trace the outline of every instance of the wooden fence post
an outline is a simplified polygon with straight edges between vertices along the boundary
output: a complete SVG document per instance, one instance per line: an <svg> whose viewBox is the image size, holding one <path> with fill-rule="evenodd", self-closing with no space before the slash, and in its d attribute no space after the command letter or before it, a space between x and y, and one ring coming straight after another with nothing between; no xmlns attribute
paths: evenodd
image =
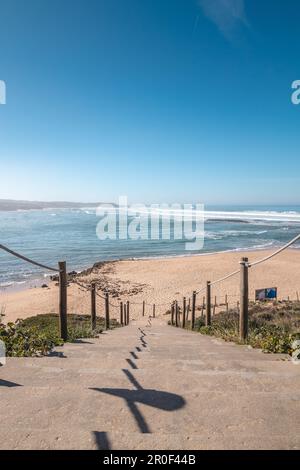
<svg viewBox="0 0 300 470"><path fill-rule="evenodd" d="M91 327L93 331L96 327L96 284L93 282L91 285Z"/></svg>
<svg viewBox="0 0 300 470"><path fill-rule="evenodd" d="M171 324L173 327L174 323L174 301L171 305Z"/></svg>
<svg viewBox="0 0 300 470"><path fill-rule="evenodd" d="M178 324L178 303L176 299L175 304L175 325L176 327L180 326Z"/></svg>
<svg viewBox="0 0 300 470"><path fill-rule="evenodd" d="M212 325L211 324L211 285L210 281L207 281L206 298L206 326Z"/></svg>
<svg viewBox="0 0 300 470"><path fill-rule="evenodd" d="M124 325L123 316L123 303L121 300L120 305L120 323L122 327Z"/></svg>
<svg viewBox="0 0 300 470"><path fill-rule="evenodd" d="M127 324L127 317L126 306L126 302L124 302L123 307L123 322L126 327Z"/></svg>
<svg viewBox="0 0 300 470"><path fill-rule="evenodd" d="M187 308L186 318L186 322L188 321L189 317L189 313L191 309L191 300L189 297Z"/></svg>
<svg viewBox="0 0 300 470"><path fill-rule="evenodd" d="M155 318L155 311L156 309L155 304L153 304L153 318Z"/></svg>
<svg viewBox="0 0 300 470"><path fill-rule="evenodd" d="M196 291L193 291L192 302L192 310L191 325L191 329L193 330L195 326L195 317L196 301Z"/></svg>
<svg viewBox="0 0 300 470"><path fill-rule="evenodd" d="M229 308L228 305L228 297L226 293L225 298L226 312L228 313Z"/></svg>
<svg viewBox="0 0 300 470"><path fill-rule="evenodd" d="M183 309L182 324L182 328L185 328L186 314L186 297L183 297Z"/></svg>
<svg viewBox="0 0 300 470"><path fill-rule="evenodd" d="M109 296L108 291L105 295L105 327L107 331L110 327L110 323L109 306Z"/></svg>
<svg viewBox="0 0 300 470"><path fill-rule="evenodd" d="M130 320L128 319L130 318L129 313L130 309L129 311L129 301L127 301L127 310L126 308L127 314L127 323L128 325Z"/></svg>
<svg viewBox="0 0 300 470"><path fill-rule="evenodd" d="M145 301L143 301L143 309L142 314L144 317L145 313Z"/></svg>
<svg viewBox="0 0 300 470"><path fill-rule="evenodd" d="M60 335L63 340L67 341L68 334L67 321L67 282L66 261L58 262L59 266L59 321Z"/></svg>
<svg viewBox="0 0 300 470"><path fill-rule="evenodd" d="M243 257L240 262L240 339L243 341L247 339L248 333L248 258Z"/></svg>

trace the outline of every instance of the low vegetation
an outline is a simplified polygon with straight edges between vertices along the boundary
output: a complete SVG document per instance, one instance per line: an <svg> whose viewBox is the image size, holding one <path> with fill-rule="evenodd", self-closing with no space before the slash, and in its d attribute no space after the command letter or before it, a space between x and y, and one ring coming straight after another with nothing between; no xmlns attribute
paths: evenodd
<svg viewBox="0 0 300 470"><path fill-rule="evenodd" d="M59 317L55 314L47 314L34 316L23 320L18 320L14 323L5 324L0 321L0 339L5 343L7 356L19 357L24 356L38 356L47 354L56 346L60 346L64 343L59 334ZM96 329L91 330L91 318L87 315L78 315L68 314L68 341L73 342L79 339L96 337L104 330L104 318L97 318ZM112 328L119 326L117 322L112 319L111 324Z"/></svg>
<svg viewBox="0 0 300 470"><path fill-rule="evenodd" d="M300 338L300 302L273 302L271 303L254 303L250 305L249 312L249 332L246 344L248 344L255 348L260 348L265 352L293 354L292 345L294 340ZM232 309L227 312L221 312L213 318L211 326L205 326L204 317L197 318L195 329L202 333L219 337L225 340L240 343L239 334L239 315L237 309Z"/></svg>
<svg viewBox="0 0 300 470"><path fill-rule="evenodd" d="M276 302L267 303L251 303L249 309L249 332L246 344L256 348L261 348L264 352L275 353L283 353L292 354L293 350L292 345L294 340L300 339L300 302ZM205 326L205 316L200 316L195 323L195 330L201 333L214 336L240 344L245 344L240 342L239 333L239 314L237 309L230 309L228 312L222 311L214 316L210 326ZM189 321L186 328L190 328L190 323Z"/></svg>

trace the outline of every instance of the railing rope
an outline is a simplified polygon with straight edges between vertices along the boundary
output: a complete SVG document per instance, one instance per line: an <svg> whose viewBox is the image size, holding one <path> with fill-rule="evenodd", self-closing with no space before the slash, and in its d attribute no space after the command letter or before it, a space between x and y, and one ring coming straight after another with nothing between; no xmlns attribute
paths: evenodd
<svg viewBox="0 0 300 470"><path fill-rule="evenodd" d="M252 263L250 263L249 262L248 267L253 267L270 259L283 251L300 239L300 234L299 234L289 242L282 247L277 250L273 253L272 254L265 257Z"/></svg>
<svg viewBox="0 0 300 470"><path fill-rule="evenodd" d="M232 272L229 274L221 278L211 282L210 283L211 286L228 279L231 277L232 277L240 272L240 270L235 270L237 271Z"/></svg>
<svg viewBox="0 0 300 470"><path fill-rule="evenodd" d="M30 264L55 272L59 272L59 269L51 267L48 266L37 262L27 257L16 252L1 244L0 245L0 249L1 249L9 253L18 258L30 263Z"/></svg>

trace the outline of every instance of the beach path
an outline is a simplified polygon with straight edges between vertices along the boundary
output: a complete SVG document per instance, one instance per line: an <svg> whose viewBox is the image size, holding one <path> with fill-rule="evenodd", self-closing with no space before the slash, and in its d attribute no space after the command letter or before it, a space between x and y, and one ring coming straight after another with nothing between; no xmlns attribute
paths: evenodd
<svg viewBox="0 0 300 470"><path fill-rule="evenodd" d="M0 368L0 412L1 416L0 449L256 449L300 449L300 368L282 355L264 354L259 351L166 325L165 317L148 320L145 316L126 327L103 333L98 339L84 340L57 348L50 357L34 358L8 358L6 365Z"/></svg>

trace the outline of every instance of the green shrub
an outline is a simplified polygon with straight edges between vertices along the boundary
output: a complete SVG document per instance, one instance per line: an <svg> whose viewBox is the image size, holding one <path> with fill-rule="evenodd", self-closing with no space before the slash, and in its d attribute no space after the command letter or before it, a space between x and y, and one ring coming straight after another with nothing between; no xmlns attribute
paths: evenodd
<svg viewBox="0 0 300 470"><path fill-rule="evenodd" d="M18 320L14 323L9 323L6 325L0 322L0 339L5 343L7 356L38 356L47 354L56 346L60 346L64 343L59 334L59 317L55 314L47 314L45 315L39 315L22 320ZM91 318L87 315L78 315L68 314L68 341L73 342L81 338L90 338L98 336L103 331L104 325L104 318L96 318L96 330L91 330ZM112 329L120 325L113 319L111 323Z"/></svg>
<svg viewBox="0 0 300 470"><path fill-rule="evenodd" d="M249 332L246 344L250 345L255 348L261 348L264 352L275 353L284 353L291 354L293 341L300 338L300 302L286 302L282 303L276 302L270 303L254 303L250 304L249 313ZM239 315L236 309L232 309L227 312L221 312L214 316L210 326L205 326L205 317L199 317L195 323L195 330L203 334L219 337L227 341L232 341L237 343L241 343L239 336Z"/></svg>

